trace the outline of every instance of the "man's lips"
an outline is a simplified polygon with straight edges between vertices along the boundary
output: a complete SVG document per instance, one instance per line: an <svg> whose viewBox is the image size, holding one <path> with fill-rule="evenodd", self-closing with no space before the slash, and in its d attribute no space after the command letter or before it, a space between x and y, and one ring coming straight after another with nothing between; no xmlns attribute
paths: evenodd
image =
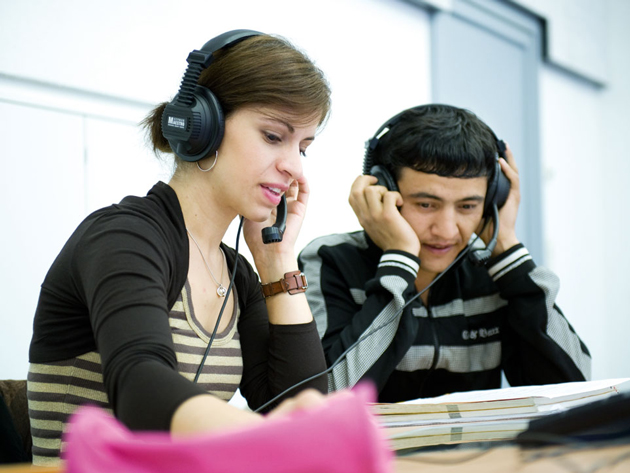
<svg viewBox="0 0 630 473"><path fill-rule="evenodd" d="M455 245L449 244L436 244L424 243L423 245L422 243L422 248L434 254L439 255L445 254L449 252Z"/></svg>

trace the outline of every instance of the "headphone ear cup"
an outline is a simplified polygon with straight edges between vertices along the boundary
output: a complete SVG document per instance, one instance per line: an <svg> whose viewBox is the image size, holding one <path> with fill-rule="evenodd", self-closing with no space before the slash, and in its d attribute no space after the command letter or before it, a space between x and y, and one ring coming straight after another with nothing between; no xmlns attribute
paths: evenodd
<svg viewBox="0 0 630 473"><path fill-rule="evenodd" d="M215 152L218 148L223 137L225 125L222 109L216 97L208 88L196 85L192 97L192 106L186 107L177 104L177 97L166 107L162 116L162 132L174 153L182 159L191 162L198 161ZM173 126L173 120L174 116L176 121L181 126Z"/></svg>
<svg viewBox="0 0 630 473"><path fill-rule="evenodd" d="M197 106L192 108L193 116L193 128L189 142L191 147L190 158L191 161L197 161L215 153L220 145L224 135L225 125L223 112L220 104L217 98L208 88L201 86L196 86L194 96L197 102Z"/></svg>
<svg viewBox="0 0 630 473"><path fill-rule="evenodd" d="M510 188L510 181L504 173L500 168L499 165L497 185L494 201L499 209L504 205L507 200L509 194Z"/></svg>
<svg viewBox="0 0 630 473"><path fill-rule="evenodd" d="M378 138L374 137L366 141L365 146L365 151L363 165L363 175L371 174L371 170L374 165L374 151L378 143Z"/></svg>
<svg viewBox="0 0 630 473"><path fill-rule="evenodd" d="M484 203L483 217L486 218L492 216L493 208L494 203L499 210L505 203L509 194L510 188L510 182L501 169L499 162L496 160L495 168L493 173L489 180L486 196Z"/></svg>
<svg viewBox="0 0 630 473"><path fill-rule="evenodd" d="M488 182L485 200L484 199L483 217L486 218L490 217L493 203L496 195L498 175L496 166L491 176L489 177Z"/></svg>
<svg viewBox="0 0 630 473"><path fill-rule="evenodd" d="M380 165L374 165L370 170L369 174L378 178L377 185L381 185L385 187L389 190L398 192L399 190L396 182L391 173L384 167Z"/></svg>

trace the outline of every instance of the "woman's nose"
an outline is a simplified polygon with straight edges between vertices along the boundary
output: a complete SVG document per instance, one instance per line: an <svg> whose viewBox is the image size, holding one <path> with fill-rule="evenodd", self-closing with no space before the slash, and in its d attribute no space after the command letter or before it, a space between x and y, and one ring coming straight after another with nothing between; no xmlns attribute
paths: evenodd
<svg viewBox="0 0 630 473"><path fill-rule="evenodd" d="M281 171L290 175L294 179L299 179L302 177L303 173L302 154L298 146L297 149L290 147L285 150L279 160L278 167Z"/></svg>

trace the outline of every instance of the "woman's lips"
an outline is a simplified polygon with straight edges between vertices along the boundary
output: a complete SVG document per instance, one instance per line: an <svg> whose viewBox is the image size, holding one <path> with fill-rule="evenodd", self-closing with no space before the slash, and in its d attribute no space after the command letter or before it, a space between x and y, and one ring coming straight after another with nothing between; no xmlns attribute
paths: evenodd
<svg viewBox="0 0 630 473"><path fill-rule="evenodd" d="M276 206L280 203L283 192L279 187L274 187L262 185L263 192L266 198L275 206Z"/></svg>

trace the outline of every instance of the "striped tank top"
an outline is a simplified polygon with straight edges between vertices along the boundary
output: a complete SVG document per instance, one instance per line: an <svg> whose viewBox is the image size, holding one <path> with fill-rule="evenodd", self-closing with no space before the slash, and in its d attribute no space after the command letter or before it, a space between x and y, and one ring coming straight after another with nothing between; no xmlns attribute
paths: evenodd
<svg viewBox="0 0 630 473"><path fill-rule="evenodd" d="M59 455L63 448L61 438L69 416L81 405L87 403L98 406L112 413L103 382L100 355L94 351L68 360L49 363L33 363L29 365L28 382L28 393L29 413L33 443L33 465L59 465ZM218 398L229 401L238 388L242 375L242 358L237 324L239 311L237 295L233 287L235 307L227 327L223 332L216 335L198 381L199 385ZM169 315L169 322L176 352L179 374L192 381L195 377L211 335L201 325L196 318L192 304L190 287L187 281Z"/></svg>

